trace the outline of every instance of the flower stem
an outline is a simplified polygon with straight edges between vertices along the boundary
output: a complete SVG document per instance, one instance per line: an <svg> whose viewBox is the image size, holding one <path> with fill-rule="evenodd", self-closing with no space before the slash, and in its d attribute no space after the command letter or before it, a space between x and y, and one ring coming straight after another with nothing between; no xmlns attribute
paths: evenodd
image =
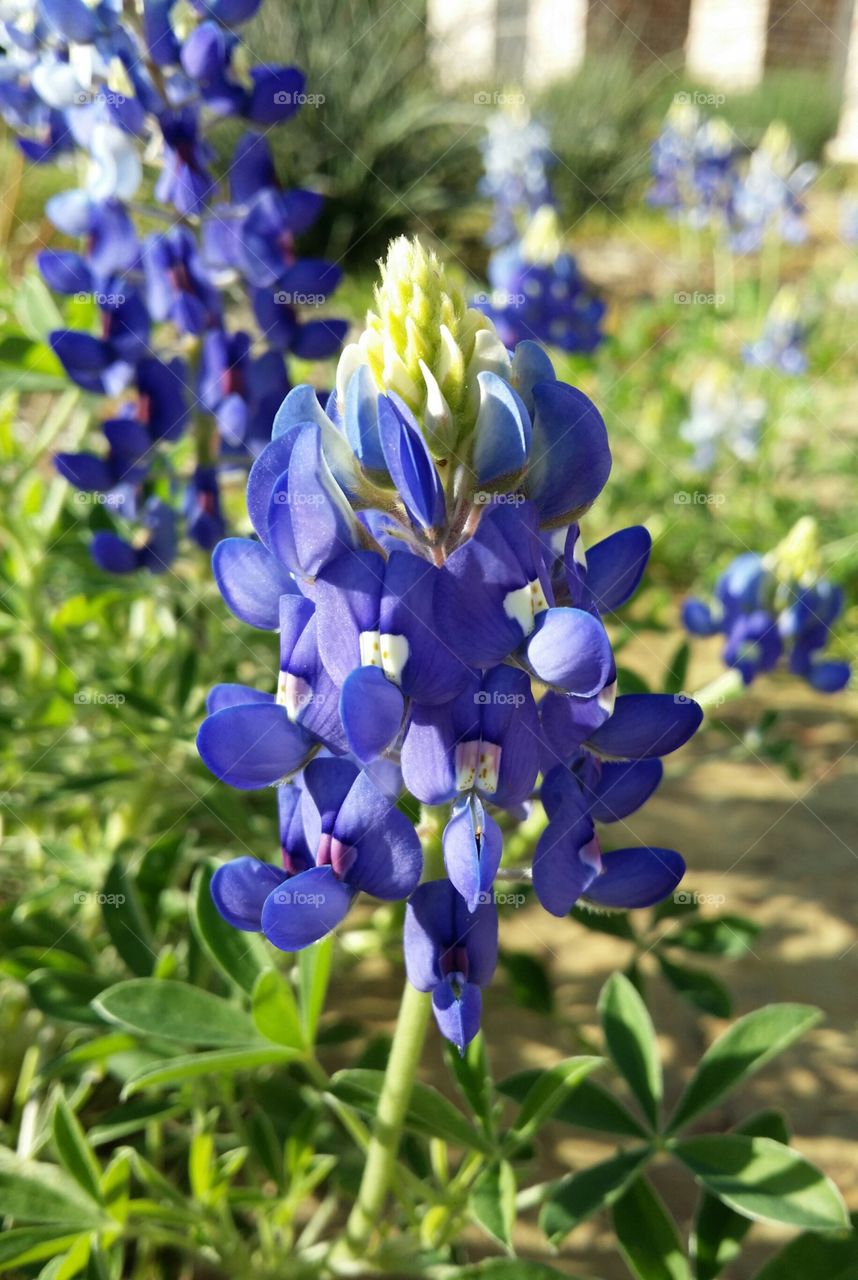
<svg viewBox="0 0 858 1280"><path fill-rule="evenodd" d="M729 669L692 695L695 701L706 711L719 707L724 703L742 696L745 691L745 685L740 672L736 669Z"/></svg>
<svg viewBox="0 0 858 1280"><path fill-rule="evenodd" d="M379 1221L389 1187L416 1072L421 1056L431 1008L430 994L419 992L406 981L381 1093L379 1097L375 1121L358 1196L347 1222L345 1237L350 1253L356 1257L363 1256L367 1244Z"/></svg>

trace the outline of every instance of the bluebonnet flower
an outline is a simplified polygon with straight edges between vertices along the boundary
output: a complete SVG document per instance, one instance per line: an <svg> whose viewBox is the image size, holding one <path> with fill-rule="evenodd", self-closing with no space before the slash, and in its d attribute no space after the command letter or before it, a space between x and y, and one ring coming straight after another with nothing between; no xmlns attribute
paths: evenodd
<svg viewBox="0 0 858 1280"><path fill-rule="evenodd" d="M600 326L605 306L583 279L574 257L564 251L546 168L550 154L548 133L539 125L501 111L491 118L484 154L486 173L480 188L493 198L493 222L486 239L492 250L487 269L491 292L478 296L475 303L491 318L503 342L510 349L528 338L572 352L592 352L602 339Z"/></svg>
<svg viewBox="0 0 858 1280"><path fill-rule="evenodd" d="M521 113L504 110L491 113L486 128L486 136L481 145L484 171L477 188L492 201L493 220L486 242L496 246L507 244L517 238L521 214L531 215L552 199L547 171L553 160L550 145L550 134L545 126Z"/></svg>
<svg viewBox="0 0 858 1280"><path fill-rule="evenodd" d="M735 226L732 237L733 247L742 252L758 251L770 236L791 244L802 243L806 238L804 195L816 176L816 166L810 163L799 164L788 130L782 122L775 121L768 128L758 146L751 155L746 170L737 186L733 210Z"/></svg>
<svg viewBox="0 0 858 1280"><path fill-rule="evenodd" d="M392 243L364 334L341 354L336 391L324 403L309 385L289 391L248 477L247 507L256 537L224 539L213 551L214 576L230 612L251 626L281 633L276 693L225 684L213 689L198 737L199 753L214 776L241 790L278 786L289 816L284 870L242 857L217 872L214 901L226 919L292 951L335 928L359 890L384 899L408 898L404 939L408 979L431 996L440 1031L462 1050L478 1029L482 990L496 965L498 925L493 888L503 853L503 827L534 799L541 771L549 823L531 869L537 894L550 911L565 913L579 898L610 908L651 904L673 890L685 865L677 852L659 847L600 853L593 823L622 817L643 802L661 780L660 757L688 740L701 720L697 704L666 697L616 696L617 671L602 614L620 607L640 583L650 546L644 528L621 530L583 554L579 522L607 482L611 461L604 422L585 394L557 380L548 356L530 341L508 354L490 321L450 286L437 260L416 242ZM424 806L437 832L447 876L420 884L419 841L396 803L402 788ZM298 791L303 826L294 823Z"/></svg>
<svg viewBox="0 0 858 1280"><path fill-rule="evenodd" d="M784 285L779 291L772 302L765 318L762 333L754 342L743 347L743 358L748 365L765 367L791 375L798 375L807 371L808 363L805 347L809 327L807 319L803 315L800 301L794 290Z"/></svg>
<svg viewBox="0 0 858 1280"><path fill-rule="evenodd" d="M683 621L690 634L705 636L724 634L726 641L722 657L726 665L739 671L746 686L760 674L775 669L785 656L789 670L823 693L835 693L849 684L851 664L823 656L833 625L844 609L843 591L821 575L818 529L811 517L802 518L774 550L766 555L748 552L736 558L717 580L712 604L692 597L683 606Z"/></svg>
<svg viewBox="0 0 858 1280"><path fill-rule="evenodd" d="M693 448L691 466L698 471L709 471L715 466L721 446L725 446L741 461L751 461L758 453L760 432L766 413L766 403L761 397L743 394L741 378L725 363L713 360L694 371L689 398L689 414L679 426L679 436Z"/></svg>
<svg viewBox="0 0 858 1280"><path fill-rule="evenodd" d="M704 121L697 107L685 101L676 101L668 113L662 129L651 150L652 183L646 199L652 204L664 208L674 217L696 227L713 224L722 228L728 226L733 216L737 192L739 147L738 142L727 124L719 119Z"/></svg>
<svg viewBox="0 0 858 1280"><path fill-rule="evenodd" d="M270 150L259 132L296 114L305 98L303 73L291 66L247 67L235 29L255 13L259 0L218 0L184 9L159 0L123 7L114 0L41 0L32 12L6 5L0 17L0 114L16 133L27 157L38 164L70 150L80 159L81 186L53 195L45 209L56 229L79 244L40 252L36 262L48 286L63 297L92 300L100 331L60 326L48 339L69 378L87 392L115 399L130 389L133 399L108 407L102 443L58 457L57 467L70 482L108 495L103 507L107 525L92 544L93 556L101 568L121 573L144 567L161 572L177 548L181 529L207 549L225 532L219 492L240 467L247 468L269 437L272 418L290 387L286 355L316 360L336 355L346 335L346 323L319 315L319 308L338 285L341 271L325 261L300 257L297 240L319 214L322 199L312 191L284 190L276 176ZM208 129L214 118L235 115L250 126L239 140L227 180L216 177ZM243 294L246 332L232 326L227 300ZM153 200L140 196L144 159L156 169ZM193 414L193 447L173 451ZM166 229L149 230L166 217Z"/></svg>

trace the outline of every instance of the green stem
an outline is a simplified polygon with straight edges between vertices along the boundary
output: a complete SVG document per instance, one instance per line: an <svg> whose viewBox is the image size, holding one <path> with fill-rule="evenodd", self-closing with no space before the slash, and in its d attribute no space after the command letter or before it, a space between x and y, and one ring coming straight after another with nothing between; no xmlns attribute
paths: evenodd
<svg viewBox="0 0 858 1280"><path fill-rule="evenodd" d="M417 990L406 980L370 1140L358 1195L347 1222L344 1243L346 1252L353 1258L364 1259L370 1239L378 1224L394 1173L406 1113L423 1048L431 1010L431 995ZM447 815L446 807L424 807L418 829L424 849L424 880L433 878L443 871L441 836Z"/></svg>
<svg viewBox="0 0 858 1280"><path fill-rule="evenodd" d="M431 1007L430 994L419 992L406 981L382 1089L379 1097L375 1121L358 1196L346 1226L346 1241L350 1252L356 1257L363 1256L368 1242L379 1221L389 1187L416 1072L422 1053Z"/></svg>
<svg viewBox="0 0 858 1280"><path fill-rule="evenodd" d="M719 707L725 702L733 700L743 695L745 687L740 671L734 669L729 669L692 695L705 711Z"/></svg>

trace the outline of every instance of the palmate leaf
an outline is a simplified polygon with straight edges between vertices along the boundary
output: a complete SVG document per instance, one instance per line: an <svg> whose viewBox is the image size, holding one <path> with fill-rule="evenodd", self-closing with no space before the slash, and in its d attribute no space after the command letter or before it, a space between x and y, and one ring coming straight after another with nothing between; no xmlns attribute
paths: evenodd
<svg viewBox="0 0 858 1280"><path fill-rule="evenodd" d="M604 1034L612 1059L623 1075L646 1117L653 1126L657 1125L662 1089L662 1074L652 1021L642 999L628 978L616 972L605 984L599 997L599 1008Z"/></svg>
<svg viewBox="0 0 858 1280"><path fill-rule="evenodd" d="M566 1097L595 1069L604 1064L605 1058L582 1055L564 1060L539 1073L523 1098L520 1110L509 1138L510 1144L527 1143L551 1117Z"/></svg>
<svg viewBox="0 0 858 1280"><path fill-rule="evenodd" d="M234 928L223 919L214 905L210 889L214 868L211 863L197 869L192 882L189 906L190 921L198 942L214 966L230 980L249 994L253 991L255 983L269 962L264 945L257 936Z"/></svg>
<svg viewBox="0 0 858 1280"><path fill-rule="evenodd" d="M694 1259L696 1280L713 1280L740 1251L741 1243L751 1226L751 1221L711 1194L705 1193L701 1196L692 1237L692 1255ZM751 1117L736 1128L734 1132L754 1136L766 1136L786 1145L790 1139L782 1114L767 1110Z"/></svg>
<svg viewBox="0 0 858 1280"><path fill-rule="evenodd" d="M456 1146L491 1153L491 1145L460 1111L434 1089L418 1082L414 1085L405 1119L405 1128L415 1133L430 1137L437 1137ZM331 1078L330 1091L344 1102L369 1115L375 1114L384 1079L384 1072L359 1068L339 1071Z"/></svg>
<svg viewBox="0 0 858 1280"><path fill-rule="evenodd" d="M77 1231L104 1227L109 1222L96 1202L82 1190L70 1176L57 1166L22 1159L10 1151L0 1150L0 1203L4 1214L22 1222L52 1224L62 1224Z"/></svg>
<svg viewBox="0 0 858 1280"><path fill-rule="evenodd" d="M604 1161L568 1175L555 1184L547 1197L540 1214L540 1226L555 1248L560 1245L568 1233L582 1221L615 1201L641 1169L651 1154L650 1148L638 1147L628 1151L620 1152Z"/></svg>
<svg viewBox="0 0 858 1280"><path fill-rule="evenodd" d="M509 1162L503 1159L489 1167L473 1189L469 1202L472 1216L489 1235L506 1249L510 1249L516 1214L516 1180L514 1170Z"/></svg>
<svg viewBox="0 0 858 1280"><path fill-rule="evenodd" d="M638 1280L690 1280L690 1271L675 1225L658 1196L644 1177L637 1177L613 1206L612 1219L620 1250L633 1276Z"/></svg>
<svg viewBox="0 0 858 1280"><path fill-rule="evenodd" d="M590 1079L584 1079L558 1103L553 1115L553 1120L596 1131L643 1139L648 1135L643 1127L620 1102L602 1086ZM540 1073L536 1068L519 1072L499 1083L498 1091L521 1102Z"/></svg>
<svg viewBox="0 0 858 1280"><path fill-rule="evenodd" d="M858 1214L852 1216L850 1232L842 1235L828 1234L824 1236L807 1233L795 1239L765 1265L755 1280L796 1280L800 1277L818 1277L822 1280L853 1280L858 1273Z"/></svg>
<svg viewBox="0 0 858 1280"><path fill-rule="evenodd" d="M658 961L663 977L676 991L696 1007L707 1013L724 1018L729 1017L732 1011L732 1004L730 996L725 986L707 971L694 967L676 964L659 954Z"/></svg>
<svg viewBox="0 0 858 1280"><path fill-rule="evenodd" d="M736 1134L722 1134L673 1141L670 1148L690 1170L705 1189L744 1216L819 1231L841 1229L848 1226L848 1217L841 1195L831 1180L791 1148L770 1138Z"/></svg>
<svg viewBox="0 0 858 1280"><path fill-rule="evenodd" d="M126 981L104 990L93 1002L93 1009L105 1020L159 1040L174 1040L182 1043L209 1046L246 1046L260 1041L252 1020L241 1009L210 993L177 981L140 978Z"/></svg>
<svg viewBox="0 0 858 1280"><path fill-rule="evenodd" d="M670 1121L668 1132L675 1133L692 1119L707 1109L786 1048L820 1018L820 1011L812 1006L784 1003L764 1007L745 1016L732 1025L704 1054L686 1088Z"/></svg>

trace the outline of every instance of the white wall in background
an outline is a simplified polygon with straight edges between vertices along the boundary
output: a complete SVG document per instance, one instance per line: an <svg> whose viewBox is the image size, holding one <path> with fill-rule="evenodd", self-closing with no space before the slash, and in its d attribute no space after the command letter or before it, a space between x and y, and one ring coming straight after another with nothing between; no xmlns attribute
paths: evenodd
<svg viewBox="0 0 858 1280"><path fill-rule="evenodd" d="M691 0L688 33L686 41L686 66L688 74L704 83L723 88L736 89L751 88L760 82L764 70L769 6L768 0Z"/></svg>

